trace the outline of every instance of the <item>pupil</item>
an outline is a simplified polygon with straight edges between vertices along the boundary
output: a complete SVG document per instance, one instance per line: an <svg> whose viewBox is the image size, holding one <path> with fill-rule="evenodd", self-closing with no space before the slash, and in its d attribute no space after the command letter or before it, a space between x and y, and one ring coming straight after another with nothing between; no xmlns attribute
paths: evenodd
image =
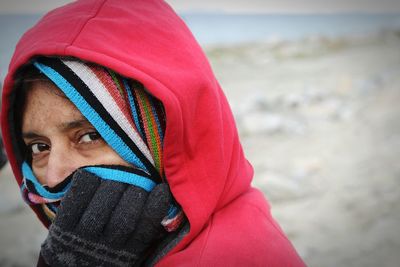
<svg viewBox="0 0 400 267"><path fill-rule="evenodd" d="M99 138L99 136L97 132L92 132L94 133L89 133L89 136L91 140L95 140Z"/></svg>
<svg viewBox="0 0 400 267"><path fill-rule="evenodd" d="M39 151L43 151L47 149L47 145L45 144L38 144L37 147Z"/></svg>

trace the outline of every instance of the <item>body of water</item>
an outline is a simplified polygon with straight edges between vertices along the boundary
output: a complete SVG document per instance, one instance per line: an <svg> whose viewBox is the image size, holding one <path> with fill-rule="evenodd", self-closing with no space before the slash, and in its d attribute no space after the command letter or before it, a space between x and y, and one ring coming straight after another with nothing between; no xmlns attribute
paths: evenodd
<svg viewBox="0 0 400 267"><path fill-rule="evenodd" d="M264 14L250 15L228 14L183 14L183 17L201 44L226 44L253 41L264 41L280 39L295 39L307 36L341 36L363 34L390 29L400 29L400 14L293 14Z"/></svg>
<svg viewBox="0 0 400 267"><path fill-rule="evenodd" d="M318 35L329 36L335 36L365 34L387 29L400 29L400 14L308 14L295 15L293 14L259 14L255 15L247 14L196 13L185 13L181 15L201 45L224 45L245 42L293 39L301 38L307 36L314 36ZM41 15L0 15L0 34L1 38L0 47L0 78L3 79L10 59L16 43L22 34L29 28L39 19Z"/></svg>

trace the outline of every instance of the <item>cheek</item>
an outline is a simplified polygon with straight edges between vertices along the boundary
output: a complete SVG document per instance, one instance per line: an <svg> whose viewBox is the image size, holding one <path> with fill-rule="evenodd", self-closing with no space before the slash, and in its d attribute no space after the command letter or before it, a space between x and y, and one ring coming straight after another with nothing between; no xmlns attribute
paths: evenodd
<svg viewBox="0 0 400 267"><path fill-rule="evenodd" d="M49 158L57 158L58 160L51 159L47 163L42 165L36 164L32 164L33 171L36 177L41 184L57 184L67 177L70 174L80 167L96 165L120 165L128 167L132 167L132 165L126 162L112 149L106 145L105 145L87 150L77 150L71 149L63 155L66 157L58 157L58 155L50 153Z"/></svg>

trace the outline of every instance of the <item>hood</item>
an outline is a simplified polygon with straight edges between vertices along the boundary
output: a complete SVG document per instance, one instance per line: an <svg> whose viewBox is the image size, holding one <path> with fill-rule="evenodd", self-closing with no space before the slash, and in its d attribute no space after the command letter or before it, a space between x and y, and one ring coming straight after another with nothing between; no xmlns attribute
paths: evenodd
<svg viewBox="0 0 400 267"><path fill-rule="evenodd" d="M164 153L163 160L165 175L176 201L180 204L190 223L190 231L184 238L171 252L178 251L185 247L195 238L208 222L211 215L229 203L249 189L253 173L252 168L244 156L231 110L223 93L202 50L185 24L163 0L138 0L134 1L116 0L87 0L75 2L54 10L43 17L35 26L25 33L16 47L3 87L1 125L5 146L17 183L22 184L21 161L16 157L13 144L13 120L12 116L14 79L16 72L33 58L39 56L71 56L107 67L126 77L134 79L142 83L152 95L161 101L164 106L166 117L166 130L164 140Z"/></svg>

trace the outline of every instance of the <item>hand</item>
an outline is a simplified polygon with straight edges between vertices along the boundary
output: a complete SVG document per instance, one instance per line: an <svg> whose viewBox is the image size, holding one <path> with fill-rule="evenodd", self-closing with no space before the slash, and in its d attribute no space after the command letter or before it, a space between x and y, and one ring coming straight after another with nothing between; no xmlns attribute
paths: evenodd
<svg viewBox="0 0 400 267"><path fill-rule="evenodd" d="M42 245L41 254L45 261L51 266L132 266L143 258L153 242L165 235L166 233L161 224L162 219L167 215L172 198L168 185L164 183L156 185L152 191L148 192L141 188L133 185L102 179L93 174L80 168L73 176L71 187L61 202L55 220L49 229L49 233L45 241Z"/></svg>

